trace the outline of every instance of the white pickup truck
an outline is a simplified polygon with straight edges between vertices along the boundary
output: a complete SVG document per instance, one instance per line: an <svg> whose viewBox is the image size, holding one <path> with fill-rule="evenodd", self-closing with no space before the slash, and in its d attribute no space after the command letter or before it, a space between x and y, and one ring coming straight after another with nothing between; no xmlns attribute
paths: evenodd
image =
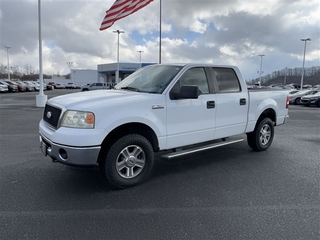
<svg viewBox="0 0 320 240"><path fill-rule="evenodd" d="M285 123L288 117L288 108L289 104L288 91L262 89L248 91L246 84L237 67L202 64L157 64L142 68L127 77L111 90L98 90L91 92L82 92L59 96L48 100L44 109L43 118L39 124L40 143L42 151L46 156L50 156L53 161L75 166L99 165L101 170L113 187L124 188L139 184L149 176L154 166L154 156L156 152L166 150L162 157L172 158L216 147L239 142L244 140L235 136L232 141L228 137L246 133L248 145L255 151L262 151L268 149L273 141L274 133L274 127Z"/></svg>

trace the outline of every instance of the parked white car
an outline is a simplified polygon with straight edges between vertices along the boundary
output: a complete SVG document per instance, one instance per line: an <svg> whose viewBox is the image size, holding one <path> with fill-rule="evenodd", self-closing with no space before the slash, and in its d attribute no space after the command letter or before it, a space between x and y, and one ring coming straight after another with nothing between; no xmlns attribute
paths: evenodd
<svg viewBox="0 0 320 240"><path fill-rule="evenodd" d="M1 84L0 85L0 92L2 93L10 91L9 90L7 85Z"/></svg>
<svg viewBox="0 0 320 240"><path fill-rule="evenodd" d="M65 89L66 87L62 84L57 83L55 87L55 89Z"/></svg>
<svg viewBox="0 0 320 240"><path fill-rule="evenodd" d="M66 89L76 89L76 85L75 84L71 82L72 83L67 83L65 86Z"/></svg>

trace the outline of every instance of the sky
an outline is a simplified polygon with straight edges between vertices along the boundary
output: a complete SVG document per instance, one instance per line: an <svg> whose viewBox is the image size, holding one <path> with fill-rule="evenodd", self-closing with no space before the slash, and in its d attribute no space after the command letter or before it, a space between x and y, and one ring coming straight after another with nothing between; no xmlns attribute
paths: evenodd
<svg viewBox="0 0 320 240"><path fill-rule="evenodd" d="M203 0L161 0L162 13L160 18L160 0L155 0L145 7L135 13L115 22L113 26L103 31L98 30L106 12L116 0L41 0L41 25L43 74L59 74L63 75L68 74L70 69L97 69L97 64L113 63L117 62L118 34L113 32L117 30L125 31L119 35L119 61L125 63L140 62L159 63L159 54L160 20L161 18L161 63L211 63L221 65L233 65L239 67L245 80L251 80L259 77L260 66L262 68L262 76L287 67L291 68L302 67L305 43L301 39L312 38L306 43L305 67L320 66L320 0ZM38 0L0 0L0 64L7 66L7 51L9 55L10 66L17 66L23 74L30 65L35 71L39 72L39 47ZM4 46L11 47L8 51Z"/></svg>

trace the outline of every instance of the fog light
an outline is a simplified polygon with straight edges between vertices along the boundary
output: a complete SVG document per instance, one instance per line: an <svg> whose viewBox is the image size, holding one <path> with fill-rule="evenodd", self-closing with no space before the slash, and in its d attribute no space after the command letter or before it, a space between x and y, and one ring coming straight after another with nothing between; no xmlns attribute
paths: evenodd
<svg viewBox="0 0 320 240"><path fill-rule="evenodd" d="M67 160L68 156L67 152L63 149L61 148L60 147L59 152L60 158L63 160Z"/></svg>

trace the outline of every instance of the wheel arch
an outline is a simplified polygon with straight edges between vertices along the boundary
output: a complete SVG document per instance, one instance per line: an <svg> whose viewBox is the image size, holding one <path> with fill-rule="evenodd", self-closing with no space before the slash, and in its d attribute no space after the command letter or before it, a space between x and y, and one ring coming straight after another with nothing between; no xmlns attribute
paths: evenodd
<svg viewBox="0 0 320 240"><path fill-rule="evenodd" d="M273 122L275 126L276 124L276 118L277 118L275 110L271 108L267 108L269 109L265 109L260 115L256 123L256 127L263 119L267 118L270 118L272 122Z"/></svg>
<svg viewBox="0 0 320 240"><path fill-rule="evenodd" d="M114 129L106 136L101 145L101 149L100 153L101 155L102 150L106 148L109 148L111 144L121 137L126 135L129 134L137 134L141 135L147 139L150 143L152 146L154 151L158 151L159 149L159 145L157 137L154 131L148 126L142 123L135 122L133 123L128 123L121 125ZM99 163L100 155L99 157L98 161Z"/></svg>

